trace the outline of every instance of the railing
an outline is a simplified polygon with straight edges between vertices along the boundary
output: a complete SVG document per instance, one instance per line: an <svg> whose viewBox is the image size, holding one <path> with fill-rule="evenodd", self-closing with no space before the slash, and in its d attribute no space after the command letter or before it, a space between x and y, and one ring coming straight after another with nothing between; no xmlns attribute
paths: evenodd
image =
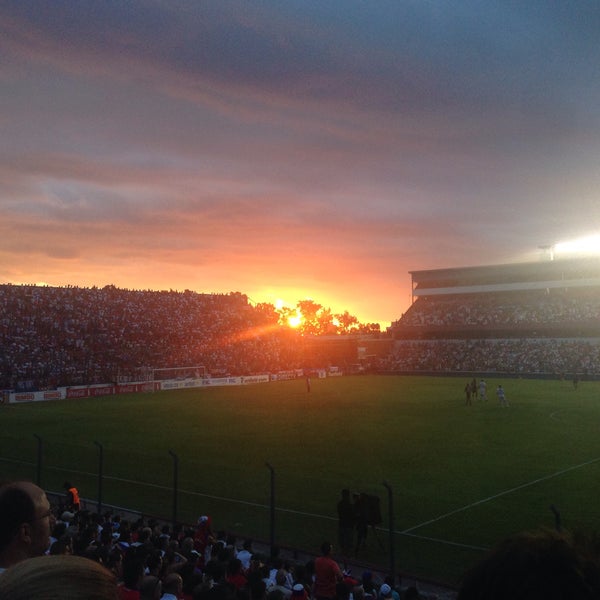
<svg viewBox="0 0 600 600"><path fill-rule="evenodd" d="M277 467L277 460L259 463L255 472L233 467L217 476L208 467L200 472L189 458L168 448L151 456L138 454L135 449L107 447L98 440L90 441L89 445L75 445L66 440L56 440L33 434L29 440L4 434L0 439L0 468L5 479L27 479L35 482L47 491L54 504L59 505L66 498L63 483L70 480L78 488L86 510L101 513L109 510L126 519L136 520L141 516L176 525L195 524L201 515L210 515L215 529L261 541L266 549L272 553L281 549L304 555L314 552L324 540L338 541L338 523L334 506L330 514L322 514L312 497L311 490L338 500L341 489L329 488L329 481L318 479L318 472L309 480L302 479L288 466ZM402 533L394 529L394 489L384 480L362 491L375 497L384 496L381 506L382 521L369 527L368 548L347 559L349 563L376 566L382 571L395 576L402 569L403 573L428 573L433 546L444 547L445 542ZM459 552L479 556L484 548L459 547L446 547L448 570L460 570ZM458 563L455 568L448 560Z"/></svg>
<svg viewBox="0 0 600 600"><path fill-rule="evenodd" d="M246 512L263 512L265 516L252 521L262 523L258 531L263 539L268 539L271 550L275 549L277 540L283 538L277 532L278 516L284 513L336 521L334 517L292 511L276 505L276 468L269 462L264 463L270 477L265 482L265 496L269 499L265 504L219 496L183 488L180 483L180 462L178 454L169 448L167 452L171 459L171 484L126 478L106 471L104 445L95 439L87 448L79 447L77 468L58 465L58 456L62 461L68 456L69 444L45 440L37 434L33 434L34 443L26 450L26 440L21 440L21 444L4 443L0 457L4 473L11 473L13 479L30 479L47 490L57 503L65 498L65 493L59 491L66 480L76 482L86 500L85 508L101 514L105 507L126 506L131 508L118 510L141 515L148 515L169 522L167 514L170 508L170 522L174 528L181 523L193 522L188 508L189 502L180 503L181 499L202 497L205 504L226 503L244 507ZM382 485L388 490L390 534L389 538L390 572L394 572L395 568L393 564L394 550L392 488L385 481ZM137 499L132 501L126 489L132 485L137 492ZM159 477L164 477L166 471L163 465L154 472ZM93 454L94 446L96 450L95 461ZM113 497L106 497L106 490Z"/></svg>

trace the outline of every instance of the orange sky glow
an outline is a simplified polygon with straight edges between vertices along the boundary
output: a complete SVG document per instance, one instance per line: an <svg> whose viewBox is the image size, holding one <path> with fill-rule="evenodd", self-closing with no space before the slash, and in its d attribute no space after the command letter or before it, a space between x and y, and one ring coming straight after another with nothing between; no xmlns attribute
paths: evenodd
<svg viewBox="0 0 600 600"><path fill-rule="evenodd" d="M141 0L94 4L93 14L66 0L52 2L7 0L0 9L0 283L30 283L227 293L242 292L255 303L282 300L290 307L309 297L334 313L348 312L364 323L379 322L384 330L408 308L411 298L409 271L540 259L540 246L600 232L600 149L599 10L586 2L509 7L491 3L371 3L367 11L363 2L179 2L172 5Z"/></svg>

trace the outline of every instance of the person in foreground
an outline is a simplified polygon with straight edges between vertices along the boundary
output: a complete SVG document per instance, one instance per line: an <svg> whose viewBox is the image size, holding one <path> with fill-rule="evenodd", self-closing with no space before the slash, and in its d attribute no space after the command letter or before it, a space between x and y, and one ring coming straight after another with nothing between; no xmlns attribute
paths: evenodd
<svg viewBox="0 0 600 600"><path fill-rule="evenodd" d="M456 600L583 600L600 599L600 536L563 533L550 530L541 530L517 534L504 540L465 575Z"/></svg>
<svg viewBox="0 0 600 600"><path fill-rule="evenodd" d="M4 483L0 488L0 572L13 565L23 560L42 555L48 550L50 543L50 535L55 522L46 493L39 487L31 482L25 481Z"/></svg>
<svg viewBox="0 0 600 600"><path fill-rule="evenodd" d="M32 558L22 561L0 574L0 600L29 600L33 599L54 600L118 600L116 577L101 564L84 557L68 555L49 555Z"/></svg>

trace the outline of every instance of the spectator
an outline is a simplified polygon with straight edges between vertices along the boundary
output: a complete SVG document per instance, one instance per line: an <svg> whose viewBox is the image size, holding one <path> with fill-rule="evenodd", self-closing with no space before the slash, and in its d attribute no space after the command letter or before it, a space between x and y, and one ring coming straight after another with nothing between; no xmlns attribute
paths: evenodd
<svg viewBox="0 0 600 600"><path fill-rule="evenodd" d="M144 576L144 563L142 559L135 554L130 554L125 557L122 566L122 582L118 585L119 600L139 600L140 596L140 586Z"/></svg>
<svg viewBox="0 0 600 600"><path fill-rule="evenodd" d="M362 573L361 582L361 586L363 590L364 596L367 600L370 599L376 600L377 596L377 587L373 579L373 573L370 571L366 571Z"/></svg>
<svg viewBox="0 0 600 600"><path fill-rule="evenodd" d="M234 586L238 590L247 585L247 579L244 574L241 561L237 558L232 558L229 562L228 566L227 571L226 581Z"/></svg>
<svg viewBox="0 0 600 600"><path fill-rule="evenodd" d="M288 573L284 569L280 569L276 572L275 579L275 585L271 586L268 591L280 590L283 596L282 600L287 600L291 597L292 593L292 589L286 586L287 582L287 577Z"/></svg>
<svg viewBox="0 0 600 600"><path fill-rule="evenodd" d="M313 589L313 595L316 600L333 600L336 596L336 585L343 580L343 574L337 562L331 557L332 545L328 542L324 542L321 546L321 551L322 555L315 560L315 573Z"/></svg>
<svg viewBox="0 0 600 600"><path fill-rule="evenodd" d="M401 579L398 580L398 585L395 584L394 577L388 574L384 579L384 583L380 589L380 594L383 587L383 585L387 585L390 589L391 597L394 600L400 600L400 595L397 589L400 589Z"/></svg>
<svg viewBox="0 0 600 600"><path fill-rule="evenodd" d="M6 570L0 577L0 600L29 600L40 598L47 600L118 600L117 585L114 576L101 565L83 557L58 555L36 557L22 561Z"/></svg>
<svg viewBox="0 0 600 600"><path fill-rule="evenodd" d="M485 558L476 565L465 577L458 593L457 600L592 600L600 597L600 567L596 539L583 537L575 538L569 535L548 530L538 532L518 534L503 541Z"/></svg>
<svg viewBox="0 0 600 600"><path fill-rule="evenodd" d="M67 481L63 485L63 487L66 491L66 507L71 513L75 513L79 512L80 508L80 502L79 493L76 487Z"/></svg>
<svg viewBox="0 0 600 600"><path fill-rule="evenodd" d="M182 577L177 573L171 573L166 576L163 582L162 589L163 587L163 595L161 596L161 600L179 600L182 594L183 582Z"/></svg>
<svg viewBox="0 0 600 600"><path fill-rule="evenodd" d="M243 544L242 549L237 552L236 556L240 561L242 565L242 570L246 572L250 567L250 562L252 558L252 540L246 539Z"/></svg>
<svg viewBox="0 0 600 600"><path fill-rule="evenodd" d="M162 593L162 582L158 577L151 575L147 575L141 581L139 593L140 591L139 600L160 600Z"/></svg>
<svg viewBox="0 0 600 600"><path fill-rule="evenodd" d="M0 572L25 559L43 555L48 551L50 544L50 536L55 523L55 519L44 491L35 484L25 481L4 484L0 489Z"/></svg>

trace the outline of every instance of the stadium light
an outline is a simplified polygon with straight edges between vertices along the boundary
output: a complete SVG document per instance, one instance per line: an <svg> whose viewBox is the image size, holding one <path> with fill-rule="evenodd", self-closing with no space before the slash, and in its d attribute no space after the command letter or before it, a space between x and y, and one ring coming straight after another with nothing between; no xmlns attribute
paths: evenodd
<svg viewBox="0 0 600 600"><path fill-rule="evenodd" d="M543 257L548 260L553 261L554 259L554 245L541 245L537 248L543 251Z"/></svg>
<svg viewBox="0 0 600 600"><path fill-rule="evenodd" d="M556 254L567 255L600 255L600 234L595 234L572 240L558 243L554 245L554 251Z"/></svg>

